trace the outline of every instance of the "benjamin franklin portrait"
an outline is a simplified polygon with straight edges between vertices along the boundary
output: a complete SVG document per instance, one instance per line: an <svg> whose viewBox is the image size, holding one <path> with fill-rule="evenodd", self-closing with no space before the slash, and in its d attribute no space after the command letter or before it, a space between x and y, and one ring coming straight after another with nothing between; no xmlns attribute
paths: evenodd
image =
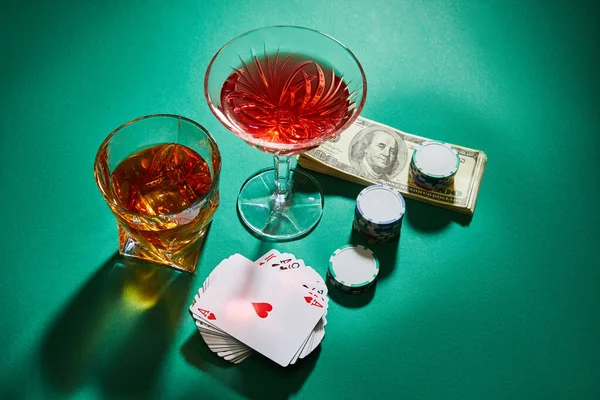
<svg viewBox="0 0 600 400"><path fill-rule="evenodd" d="M391 181L406 165L408 149L403 139L395 132L383 127L369 127L361 130L353 139L349 148L349 158L352 166L359 176L372 180L386 180Z"/></svg>

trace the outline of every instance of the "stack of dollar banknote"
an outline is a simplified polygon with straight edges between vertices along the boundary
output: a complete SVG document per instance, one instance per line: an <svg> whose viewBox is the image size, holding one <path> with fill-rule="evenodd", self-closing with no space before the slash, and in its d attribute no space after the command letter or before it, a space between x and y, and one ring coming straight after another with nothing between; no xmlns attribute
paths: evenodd
<svg viewBox="0 0 600 400"><path fill-rule="evenodd" d="M487 158L484 152L450 144L459 155L460 164L452 183L447 187L429 190L417 185L412 178L409 166L414 150L421 144L431 139L406 133L401 131L365 118L359 117L352 125L339 136L306 153L299 155L298 164L305 168L364 185L379 183L393 187L407 197L429 203L468 215L473 215L481 182L486 164Z"/></svg>

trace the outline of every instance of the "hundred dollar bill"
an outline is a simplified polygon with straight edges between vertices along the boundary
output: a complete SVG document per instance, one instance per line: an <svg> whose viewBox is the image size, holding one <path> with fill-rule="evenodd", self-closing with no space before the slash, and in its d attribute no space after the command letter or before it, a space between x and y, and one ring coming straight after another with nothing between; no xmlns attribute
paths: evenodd
<svg viewBox="0 0 600 400"><path fill-rule="evenodd" d="M298 160L299 165L305 168L364 185L379 183L393 187L407 197L411 198L469 215L473 215L482 178L487 160L486 154L481 151L451 144L459 154L460 164L452 185L441 190L426 190L415 185L409 173L409 165L414 149L420 144L429 139L404 132L365 118L359 117L352 125L339 136L306 153L299 155Z"/></svg>

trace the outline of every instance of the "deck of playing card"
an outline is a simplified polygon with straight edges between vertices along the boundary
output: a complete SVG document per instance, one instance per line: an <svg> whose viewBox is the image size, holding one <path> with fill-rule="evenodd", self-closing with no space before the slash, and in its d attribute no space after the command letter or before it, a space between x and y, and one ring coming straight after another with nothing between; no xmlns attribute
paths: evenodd
<svg viewBox="0 0 600 400"><path fill-rule="evenodd" d="M235 363L243 361L256 351L285 367L310 354L324 338L328 303L327 288L321 276L313 269L291 254L271 250L254 262L236 253L217 265L199 290L190 308L190 312L200 333L210 349L226 360Z"/></svg>

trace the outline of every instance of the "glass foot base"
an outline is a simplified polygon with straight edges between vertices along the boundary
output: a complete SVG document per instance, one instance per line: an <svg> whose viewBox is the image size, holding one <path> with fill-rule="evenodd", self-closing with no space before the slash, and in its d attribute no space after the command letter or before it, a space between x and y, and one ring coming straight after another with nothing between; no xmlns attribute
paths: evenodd
<svg viewBox="0 0 600 400"><path fill-rule="evenodd" d="M319 184L308 174L300 170L295 169L291 170L291 186L287 195L275 194L275 168L270 168L258 172L249 178L242 187L239 194L237 204L238 212L243 223L252 233L262 239L272 241L288 241L304 236L314 229L321 219L324 201L322 190Z"/></svg>

